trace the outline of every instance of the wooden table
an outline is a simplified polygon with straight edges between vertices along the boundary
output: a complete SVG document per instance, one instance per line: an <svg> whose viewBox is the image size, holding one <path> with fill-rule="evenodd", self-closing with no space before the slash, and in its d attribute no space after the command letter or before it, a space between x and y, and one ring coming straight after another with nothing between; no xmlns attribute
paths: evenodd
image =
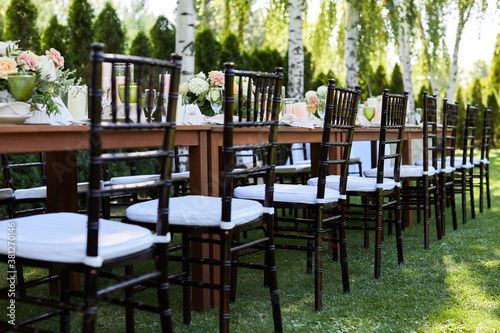
<svg viewBox="0 0 500 333"><path fill-rule="evenodd" d="M14 125L0 125L0 153L21 153L46 152L47 164L47 207L49 212L77 212L77 185L76 151L89 149L88 126ZM219 149L222 145L223 127L206 125L192 126L178 125L176 135L176 146L189 146L190 182L191 194L218 196L219 192ZM142 148L162 146L162 131L136 132L117 132L105 131L103 135L103 149L130 148ZM278 142L283 144L298 143L311 143L311 157L313 165L317 164L322 136L322 128L315 129L284 127L279 127ZM218 299L214 291L193 288L193 309L204 310L217 305ZM267 140L268 130L263 129L242 128L235 130L234 144L255 143L260 136ZM353 140L364 141L372 141L372 162L374 155L376 164L376 142L379 136L379 128L356 128ZM411 139L422 138L422 128L406 129L403 153L403 163L411 163ZM202 265L197 269L193 268L193 279L208 281L217 278L207 265ZM193 254L197 251L204 256L215 255L216 251L205 248L193 249Z"/></svg>

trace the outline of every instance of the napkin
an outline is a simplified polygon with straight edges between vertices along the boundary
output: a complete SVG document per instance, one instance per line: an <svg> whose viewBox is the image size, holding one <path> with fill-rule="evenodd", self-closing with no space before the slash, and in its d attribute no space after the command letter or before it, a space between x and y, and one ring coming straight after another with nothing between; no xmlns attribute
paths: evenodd
<svg viewBox="0 0 500 333"><path fill-rule="evenodd" d="M281 125L285 125L293 127L297 127L314 129L315 125L313 122L301 119L296 116L292 114L284 114L279 123ZM321 120L318 119L319 123L319 128L321 125Z"/></svg>
<svg viewBox="0 0 500 333"><path fill-rule="evenodd" d="M53 102L57 105L59 112L60 113L48 115L45 108L41 104L37 104L39 110L32 110L32 116L26 120L26 123L37 124L65 125L74 124L74 118L70 113L65 105L59 97L52 98Z"/></svg>
<svg viewBox="0 0 500 333"><path fill-rule="evenodd" d="M224 114L220 114L212 117L208 117L206 118L206 122L212 125L223 125L224 123ZM238 116L233 116L233 122L238 122Z"/></svg>
<svg viewBox="0 0 500 333"><path fill-rule="evenodd" d="M188 104L182 106L182 124L189 125L199 125L205 122L205 117L201 112L198 106L194 104Z"/></svg>

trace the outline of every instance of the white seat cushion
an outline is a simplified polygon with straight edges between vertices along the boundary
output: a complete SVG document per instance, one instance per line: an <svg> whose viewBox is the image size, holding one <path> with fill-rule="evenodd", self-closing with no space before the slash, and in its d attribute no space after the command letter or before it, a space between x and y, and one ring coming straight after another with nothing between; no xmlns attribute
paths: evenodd
<svg viewBox="0 0 500 333"><path fill-rule="evenodd" d="M9 234L8 227L9 223L15 222L16 248L16 255L20 257L41 260L69 263L83 263L86 256L87 228L88 216L74 213L53 213L30 216L0 222L0 253L7 254L7 242ZM99 225L99 256L104 260L120 257L150 248L153 244L153 235L148 229L134 225L101 219Z"/></svg>
<svg viewBox="0 0 500 333"><path fill-rule="evenodd" d="M11 199L13 196L14 191L10 188L1 188L0 191L0 200L9 199Z"/></svg>
<svg viewBox="0 0 500 333"><path fill-rule="evenodd" d="M470 163L470 161L468 157L464 166L462 162L463 162L462 157L455 157L455 168L458 169L463 169L461 168L469 169L474 167L474 165Z"/></svg>
<svg viewBox="0 0 500 333"><path fill-rule="evenodd" d="M169 224L174 225L199 226L220 226L221 220L222 201L220 197L197 196L192 195L181 197L169 198ZM237 199L232 199L231 220L235 225L240 225L254 220L261 216L263 212L263 207L260 203L256 201ZM157 219L158 199L156 199L129 206L126 211L127 218L134 221L139 221L149 223L156 223Z"/></svg>
<svg viewBox="0 0 500 333"><path fill-rule="evenodd" d="M173 173L171 174L171 178L173 181L177 181L188 180L190 177L190 172L188 171L184 171L186 172L181 172Z"/></svg>
<svg viewBox="0 0 500 333"><path fill-rule="evenodd" d="M451 167L450 159L449 155L446 159L446 164L444 169L441 168L441 159L438 159L437 165L438 165L437 173L450 173L456 170L456 168L455 167ZM421 161L416 161L415 164L417 166L422 166L423 164L423 160L419 160ZM429 166L433 165L431 161L428 161Z"/></svg>
<svg viewBox="0 0 500 333"><path fill-rule="evenodd" d="M109 181L110 184L113 185L127 184L140 182L160 179L160 174L151 174L149 175L138 175L130 176L112 177Z"/></svg>
<svg viewBox="0 0 500 333"><path fill-rule="evenodd" d="M402 165L400 169L400 178L413 177L423 177L423 165ZM366 177L375 178L377 175L377 168L372 168L374 169L365 170L363 173ZM393 166L388 168L384 168L384 177L389 178L394 178L394 170ZM430 165L428 168L428 176L432 176L436 174L436 170Z"/></svg>
<svg viewBox="0 0 500 333"><path fill-rule="evenodd" d="M371 192L376 191L377 185L376 178L370 178L355 176L348 176L347 185L346 191ZM336 175L326 176L326 187L332 189L339 190L340 176ZM382 190L388 190L392 189L397 185L395 181L389 178L383 178ZM317 176L308 180L307 185L313 186L317 186L318 180Z"/></svg>
<svg viewBox="0 0 500 333"><path fill-rule="evenodd" d="M29 199L43 199L47 197L47 187L45 186L40 186L42 187L37 187L26 189L19 189L14 191L14 196L16 200Z"/></svg>
<svg viewBox="0 0 500 333"><path fill-rule="evenodd" d="M317 188L315 187L305 185L283 184L275 184L274 189L274 202L281 202L300 203L309 204L314 204L319 203L317 200ZM265 191L265 184L261 184L257 185L245 186L237 187L234 191L234 196L238 198L257 200L264 201ZM339 198L339 190L325 189L325 198L320 200L321 203L326 203L337 202Z"/></svg>

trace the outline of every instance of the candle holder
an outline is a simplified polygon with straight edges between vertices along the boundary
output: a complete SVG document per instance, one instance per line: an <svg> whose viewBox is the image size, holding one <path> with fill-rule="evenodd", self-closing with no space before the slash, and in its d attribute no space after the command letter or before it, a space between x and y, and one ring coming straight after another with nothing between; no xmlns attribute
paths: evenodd
<svg viewBox="0 0 500 333"><path fill-rule="evenodd" d="M10 73L8 76L8 84L9 90L12 95L16 100L24 102L28 100L32 95L34 91L36 80L35 73L29 72L23 73Z"/></svg>

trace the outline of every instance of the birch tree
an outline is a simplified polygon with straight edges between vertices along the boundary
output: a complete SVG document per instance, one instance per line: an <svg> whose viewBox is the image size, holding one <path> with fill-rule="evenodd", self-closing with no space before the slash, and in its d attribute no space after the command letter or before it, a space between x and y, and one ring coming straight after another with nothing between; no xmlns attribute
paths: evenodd
<svg viewBox="0 0 500 333"><path fill-rule="evenodd" d="M353 87L357 84L359 84L358 74L359 70L359 65L357 53L358 31L359 13L356 0L346 0L345 5L346 16L345 33L345 53L346 75L346 87Z"/></svg>
<svg viewBox="0 0 500 333"><path fill-rule="evenodd" d="M289 26L288 57L288 77L287 96L294 98L302 98L304 94L304 51L302 37L302 14L304 11L304 4L303 0L288 0Z"/></svg>
<svg viewBox="0 0 500 333"><path fill-rule="evenodd" d="M487 7L487 0L455 0L458 7L458 21L453 54L451 63L451 67L448 86L447 95L447 99L452 102L456 87L456 81L458 70L458 61L459 49L463 31L468 20L470 16L474 6L478 7L480 13L484 13Z"/></svg>
<svg viewBox="0 0 500 333"><path fill-rule="evenodd" d="M176 42L175 53L182 55L182 61L181 82L185 82L194 75L195 50L194 35L194 31L195 13L193 0L177 0L177 18L176 23L177 27L176 32Z"/></svg>
<svg viewBox="0 0 500 333"><path fill-rule="evenodd" d="M388 1L389 7L389 12L392 13L391 22L393 28L397 43L399 55L401 62L404 90L408 92L409 108L411 110L415 110L415 102L413 90L413 85L411 76L412 70L410 59L411 50L410 43L413 39L412 32L412 27L411 23L413 22L413 8L411 7L411 3L405 1L395 0ZM400 16L396 14L400 12Z"/></svg>

